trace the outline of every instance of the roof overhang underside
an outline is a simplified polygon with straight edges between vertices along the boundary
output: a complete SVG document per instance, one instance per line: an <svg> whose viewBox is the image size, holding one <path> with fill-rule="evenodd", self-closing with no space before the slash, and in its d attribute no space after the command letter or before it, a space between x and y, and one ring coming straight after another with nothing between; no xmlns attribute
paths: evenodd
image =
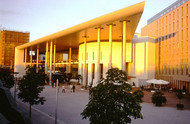
<svg viewBox="0 0 190 124"><path fill-rule="evenodd" d="M47 36L28 43L18 46L17 49L33 48L31 49L35 50L37 46L40 48L40 52L45 52L45 48L46 42L48 42L52 40L55 41L56 45L56 51L63 51L68 49L69 48L78 48L79 44L83 43L83 36L87 36L87 42L94 41L98 40L97 39L97 29L95 28L100 27L104 29L101 29L101 41L108 41L109 39L109 28L108 24L115 24L115 26L113 26L112 37L113 41L121 41L122 39L122 32L123 26L122 21L124 20L128 20L131 22L127 22L126 30L127 41L131 41L135 32L136 28L138 24L144 9L144 1L140 3L136 4L122 9L108 14L94 19L80 24L72 27L53 34Z"/></svg>

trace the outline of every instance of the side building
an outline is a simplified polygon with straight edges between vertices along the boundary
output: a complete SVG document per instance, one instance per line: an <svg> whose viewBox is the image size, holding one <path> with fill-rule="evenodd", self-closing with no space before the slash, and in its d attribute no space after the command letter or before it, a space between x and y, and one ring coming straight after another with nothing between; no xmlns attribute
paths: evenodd
<svg viewBox="0 0 190 124"><path fill-rule="evenodd" d="M186 89L189 94L190 90L190 30L190 0L178 0L154 16L150 19L148 21L148 25L142 28L141 31L142 36L146 36L151 37L154 39L155 45L155 76L157 79L161 79L166 80L170 82L172 87L174 88L181 89Z"/></svg>
<svg viewBox="0 0 190 124"><path fill-rule="evenodd" d="M29 35L31 35L27 32L10 31L8 30L1 30L0 33L0 66L7 66L12 68L14 65L14 59L15 51L15 47L23 44L29 42Z"/></svg>

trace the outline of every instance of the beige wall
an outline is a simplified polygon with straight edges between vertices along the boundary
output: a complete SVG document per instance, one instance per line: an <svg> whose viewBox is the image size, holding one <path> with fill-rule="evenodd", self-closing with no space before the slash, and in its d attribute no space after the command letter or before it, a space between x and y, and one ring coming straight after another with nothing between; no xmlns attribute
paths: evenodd
<svg viewBox="0 0 190 124"><path fill-rule="evenodd" d="M88 81L91 81L92 75L92 64L95 64L97 59L97 42L88 42L87 45L87 58L86 62L88 65ZM100 64L103 64L103 76L105 79L106 75L105 73L108 71L109 51L109 42L101 41L100 54ZM119 42L113 42L112 47L112 67L117 67L117 68L121 69L121 44L123 43ZM79 47L79 66L78 70L79 74L83 75L82 69L82 65L84 61L84 44L81 44ZM126 58L126 62L131 62L131 43L126 43L127 51Z"/></svg>
<svg viewBox="0 0 190 124"><path fill-rule="evenodd" d="M146 37L136 37L138 38L133 38L132 42L133 44L133 60L128 66L128 75L137 78L132 78L128 81L130 82L134 82L136 85L137 86L145 85L146 84L146 80L155 78L155 45L154 40L152 41L150 41L150 38Z"/></svg>
<svg viewBox="0 0 190 124"><path fill-rule="evenodd" d="M133 76L137 78L133 78L128 82L135 82L137 86L144 84L147 79L151 79L156 77L154 72L155 68L155 44L153 41L149 42L147 37L139 38L138 36L137 38L133 38L132 42L127 42L126 45L127 50L126 57L126 61L128 64L128 69L127 71L129 76ZM92 64L95 64L97 59L97 43L95 42L88 42L87 45L87 58L86 62L88 65L88 82L90 83L92 79ZM100 64L103 64L103 76L105 79L106 74L104 74L108 71L109 51L109 44L110 43L101 41ZM116 67L120 69L121 69L121 49L122 43L120 42L113 42L112 53L112 67ZM82 65L84 61L84 44L79 45L79 68L78 70L79 74L83 75L83 65Z"/></svg>

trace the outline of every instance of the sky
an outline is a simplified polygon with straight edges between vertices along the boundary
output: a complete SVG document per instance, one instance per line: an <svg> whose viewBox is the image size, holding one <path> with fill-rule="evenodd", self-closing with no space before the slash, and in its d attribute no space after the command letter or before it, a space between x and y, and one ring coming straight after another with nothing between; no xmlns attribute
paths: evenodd
<svg viewBox="0 0 190 124"><path fill-rule="evenodd" d="M48 35L68 28L98 17L115 11L132 5L140 2L144 1L144 0L0 0L0 29L13 30L19 31L30 32L30 41L32 41ZM147 26L147 20L164 9L165 8L173 3L178 0L145 0L145 4L144 11L136 31L136 33L140 33L142 27Z"/></svg>

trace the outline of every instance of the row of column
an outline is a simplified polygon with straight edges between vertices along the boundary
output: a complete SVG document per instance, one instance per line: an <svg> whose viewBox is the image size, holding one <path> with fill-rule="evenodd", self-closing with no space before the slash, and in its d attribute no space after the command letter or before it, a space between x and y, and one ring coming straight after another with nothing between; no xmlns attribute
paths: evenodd
<svg viewBox="0 0 190 124"><path fill-rule="evenodd" d="M56 58L55 60L56 50L56 44L52 41L54 40L50 41L50 50L49 47L49 42L46 42L46 46L45 57L45 74L48 74L48 66L49 68L49 80L51 83L52 77L52 70L53 70L55 74L55 64ZM36 65L36 72L38 72L39 62L39 46L37 46ZM32 46L30 49L30 65L32 65L32 60L33 62L32 57ZM27 47L25 50L25 58L24 63L25 61L25 66L26 68L27 58ZM53 67L52 64L52 60L53 62ZM71 62L72 61L68 62L71 63ZM49 59L49 64L48 62Z"/></svg>
<svg viewBox="0 0 190 124"><path fill-rule="evenodd" d="M126 30L127 22L129 22L129 20L124 20L123 22L122 20L123 26L122 47L122 52L121 63L121 67L123 71L126 71ZM95 70L96 74L95 72L95 81L98 81L100 78L100 45L101 29L103 28L99 27L95 29L97 29L97 60L95 65L96 65ZM110 24L106 25L109 26L109 62L108 69L111 69L112 67L112 31L114 25L115 27L115 24ZM87 39L87 36L82 37L84 38L84 47L85 45L84 51L84 55L83 72L83 86L87 85L86 79L87 73L86 75L87 70L86 63L87 45L86 43Z"/></svg>
<svg viewBox="0 0 190 124"><path fill-rule="evenodd" d="M45 73L48 74L48 66L49 68L49 82L50 80L49 84L52 80L52 69L55 74L55 62L56 64L55 60L56 62L55 56L56 58L56 46L55 42L54 45L52 40L50 43L50 50L48 50L49 46L48 41L46 44L46 53L45 60L46 58L45 63ZM71 73L71 48L69 48L69 66L68 73ZM53 65L52 67L52 60L54 64ZM50 56L48 52L50 51ZM50 61L48 64L48 59Z"/></svg>
<svg viewBox="0 0 190 124"><path fill-rule="evenodd" d="M49 45L48 41L46 44L45 61L45 71L46 75L48 72L48 64L49 66L49 81L53 80L52 79L52 58L54 58L53 61L54 64L53 69L55 73L55 58L56 50L56 46L54 43L54 57L52 56L53 48L53 41L51 41L50 44L50 56L49 53ZM123 23L123 28L122 45L122 50L121 65L122 70L126 71L126 24L130 21L124 20ZM100 78L100 45L101 29L103 28L99 27L97 28L96 28L98 32L97 33L97 58L95 72L96 72L95 76L95 80L98 81ZM113 68L112 67L112 30L113 26L116 26L113 24L108 24L109 28L109 69ZM86 78L87 73L86 75L87 70L86 63L87 43L86 45L87 37L88 36L84 36L84 44L85 46L83 70L84 74L83 75L83 85L87 85ZM69 50L69 72L70 74L71 60L71 47ZM37 70L35 71L38 71L39 51L39 47L37 47ZM30 57L30 65L32 65L32 48L31 46ZM27 49L25 49L25 62L26 64L27 53ZM50 63L48 63L48 60L50 60Z"/></svg>

